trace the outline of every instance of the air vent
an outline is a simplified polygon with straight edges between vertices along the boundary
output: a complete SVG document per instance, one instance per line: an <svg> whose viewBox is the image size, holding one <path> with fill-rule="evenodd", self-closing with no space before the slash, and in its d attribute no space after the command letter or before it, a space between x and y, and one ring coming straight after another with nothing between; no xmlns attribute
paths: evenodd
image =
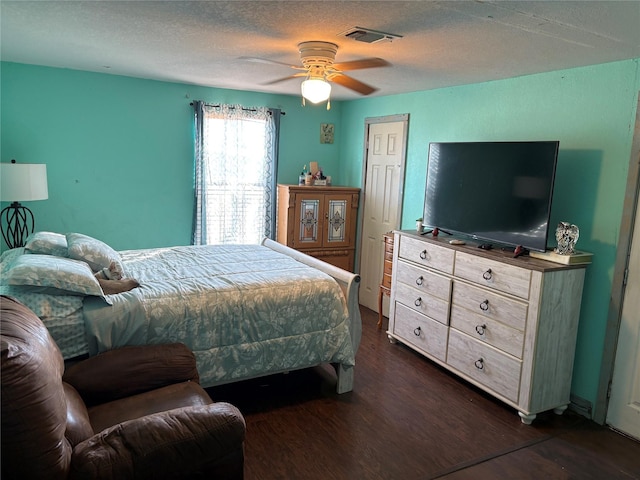
<svg viewBox="0 0 640 480"><path fill-rule="evenodd" d="M386 41L392 41L403 37L400 35L377 31L356 26L337 35L341 36L365 43L376 43Z"/></svg>

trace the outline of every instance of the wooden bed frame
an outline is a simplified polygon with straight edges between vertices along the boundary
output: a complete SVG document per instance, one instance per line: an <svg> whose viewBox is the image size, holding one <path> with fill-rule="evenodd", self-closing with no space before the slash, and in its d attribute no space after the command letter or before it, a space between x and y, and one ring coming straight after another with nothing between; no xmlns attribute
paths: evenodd
<svg viewBox="0 0 640 480"><path fill-rule="evenodd" d="M359 275L344 270L293 249L289 247L266 238L261 242L262 245L280 253L287 255L300 262L317 269L329 275L337 281L344 293L350 318L350 331L354 355L357 351L360 343L362 332L362 325L358 299L358 291L360 279ZM333 366L335 367L338 379L337 386L337 393L341 394L352 390L354 378L354 367L337 364Z"/></svg>

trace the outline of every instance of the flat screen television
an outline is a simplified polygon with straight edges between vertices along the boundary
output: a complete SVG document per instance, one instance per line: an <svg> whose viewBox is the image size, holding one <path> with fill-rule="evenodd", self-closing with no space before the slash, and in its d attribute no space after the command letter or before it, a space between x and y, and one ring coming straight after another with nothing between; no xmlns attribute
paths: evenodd
<svg viewBox="0 0 640 480"><path fill-rule="evenodd" d="M529 250L544 251L546 247L559 143L558 141L532 141L528 142L478 142L430 143L429 149L423 221L425 225L499 246L521 246Z"/></svg>

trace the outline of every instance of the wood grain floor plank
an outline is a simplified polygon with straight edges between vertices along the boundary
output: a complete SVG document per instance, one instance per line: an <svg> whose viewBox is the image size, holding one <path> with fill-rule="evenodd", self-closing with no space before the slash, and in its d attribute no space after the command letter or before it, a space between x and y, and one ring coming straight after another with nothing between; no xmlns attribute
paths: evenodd
<svg viewBox="0 0 640 480"><path fill-rule="evenodd" d="M571 412L559 416L550 412L541 414L530 427L521 423L516 411L400 344L390 344L384 331L376 328L377 314L363 307L363 338L358 354L353 392L341 395L335 393L336 375L329 365L212 388L208 390L214 400L231 402L240 408L247 422L245 471L247 480L362 480L489 479L640 478L640 444Z"/></svg>

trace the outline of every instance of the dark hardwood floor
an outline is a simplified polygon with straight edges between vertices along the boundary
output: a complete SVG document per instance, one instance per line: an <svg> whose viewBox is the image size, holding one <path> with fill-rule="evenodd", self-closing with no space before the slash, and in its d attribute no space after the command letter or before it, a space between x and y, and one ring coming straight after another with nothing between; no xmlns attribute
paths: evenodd
<svg viewBox="0 0 640 480"><path fill-rule="evenodd" d="M539 415L531 426L522 425L516 411L456 377L402 345L389 343L385 331L376 329L377 314L363 307L363 338L357 357L354 391L343 395L335 394L335 372L327 366L212 388L208 390L214 400L232 402L243 412L247 425L245 475L246 480L362 480L561 479L640 479L640 444L568 410L562 417L549 412Z"/></svg>

